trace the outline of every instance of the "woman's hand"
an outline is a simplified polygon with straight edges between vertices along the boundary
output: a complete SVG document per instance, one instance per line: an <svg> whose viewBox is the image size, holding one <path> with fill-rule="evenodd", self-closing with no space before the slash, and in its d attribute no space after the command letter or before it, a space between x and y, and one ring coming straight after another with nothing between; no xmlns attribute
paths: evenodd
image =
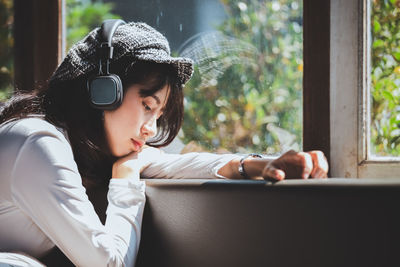
<svg viewBox="0 0 400 267"><path fill-rule="evenodd" d="M144 146L139 152L133 152L125 156L120 158L113 164L112 173L112 178L133 178L140 179L140 172L147 167L152 160L153 159L158 156L162 153L160 149L148 146Z"/></svg>
<svg viewBox="0 0 400 267"><path fill-rule="evenodd" d="M138 152L133 152L121 158L120 158L113 164L112 173L112 178L132 178L139 179L140 175L140 166L138 160Z"/></svg>
<svg viewBox="0 0 400 267"><path fill-rule="evenodd" d="M296 152L292 150L285 153L277 159L265 158L254 158L248 157L243 162L243 166L249 179L263 179L277 181L285 179L297 179L320 178L327 178L328 168L328 163L322 151ZM232 179L244 179L244 177L239 174L238 168L240 163L240 159L234 159L220 169L218 173L223 176Z"/></svg>
<svg viewBox="0 0 400 267"><path fill-rule="evenodd" d="M291 179L300 178L304 179L313 178L327 178L328 168L328 163L322 151L296 152L292 150L287 152L277 159L270 161L265 167L262 172L262 177L266 179L272 179L276 180Z"/></svg>

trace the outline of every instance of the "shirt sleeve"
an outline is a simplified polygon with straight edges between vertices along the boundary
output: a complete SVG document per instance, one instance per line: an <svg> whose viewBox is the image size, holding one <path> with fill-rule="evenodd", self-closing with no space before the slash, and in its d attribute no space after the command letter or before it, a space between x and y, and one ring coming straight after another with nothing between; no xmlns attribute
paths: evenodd
<svg viewBox="0 0 400 267"><path fill-rule="evenodd" d="M216 178L227 179L218 173L219 169L233 159L242 157L240 155L232 154L226 154L200 153L195 152L184 154L167 154L156 148L149 147L145 149L139 154L139 158L144 162L146 167L142 170L141 175L144 178L171 178L176 179L187 178L210 179Z"/></svg>
<svg viewBox="0 0 400 267"><path fill-rule="evenodd" d="M29 135L29 136L21 147L13 168L11 189L13 200L32 220L63 252L76 266L134 266L139 245L142 219L145 200L145 184L138 179L111 179L109 183L107 217L105 225L100 222L92 204L88 198L75 162L70 145L62 135L48 131L39 131Z"/></svg>

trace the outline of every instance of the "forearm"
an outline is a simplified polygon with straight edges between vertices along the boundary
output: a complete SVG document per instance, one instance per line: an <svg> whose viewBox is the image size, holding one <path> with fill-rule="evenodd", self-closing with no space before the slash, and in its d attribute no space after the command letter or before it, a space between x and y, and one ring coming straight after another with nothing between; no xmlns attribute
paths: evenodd
<svg viewBox="0 0 400 267"><path fill-rule="evenodd" d="M141 177L146 178L174 178L172 179L191 178L210 179L219 178L229 178L220 176L219 175L219 171L221 167L227 165L228 162L234 159L239 159L240 155L230 154L197 153L189 153L185 154L161 154L147 157L147 166L141 173Z"/></svg>

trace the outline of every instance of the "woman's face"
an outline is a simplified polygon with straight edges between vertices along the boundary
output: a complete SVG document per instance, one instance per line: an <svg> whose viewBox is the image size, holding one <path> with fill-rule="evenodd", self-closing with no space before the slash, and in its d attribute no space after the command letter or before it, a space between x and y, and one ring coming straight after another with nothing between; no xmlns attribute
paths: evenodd
<svg viewBox="0 0 400 267"><path fill-rule="evenodd" d="M129 87L128 87L122 103L116 110L104 111L104 125L106 138L112 154L117 157L122 157L134 151L139 151L148 139L156 135L157 131L157 120L162 114L164 106L167 100L169 90L167 85L153 95L145 97L140 96L140 90L146 89L143 85L135 84Z"/></svg>

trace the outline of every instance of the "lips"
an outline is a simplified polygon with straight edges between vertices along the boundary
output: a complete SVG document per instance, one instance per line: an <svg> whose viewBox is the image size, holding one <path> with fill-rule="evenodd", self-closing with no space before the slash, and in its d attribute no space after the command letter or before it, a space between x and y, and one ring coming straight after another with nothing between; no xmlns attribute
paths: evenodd
<svg viewBox="0 0 400 267"><path fill-rule="evenodd" d="M139 150L144 144L144 142L142 141L138 141L134 139L131 138L131 140L135 148L135 150Z"/></svg>

